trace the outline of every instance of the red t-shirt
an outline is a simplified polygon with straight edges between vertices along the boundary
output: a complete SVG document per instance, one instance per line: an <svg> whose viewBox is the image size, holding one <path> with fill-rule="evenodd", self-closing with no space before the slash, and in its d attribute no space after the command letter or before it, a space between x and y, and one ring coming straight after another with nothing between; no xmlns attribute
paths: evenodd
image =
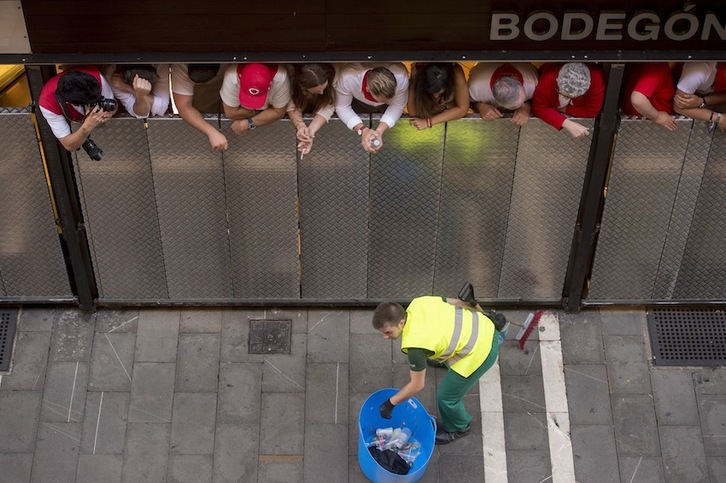
<svg viewBox="0 0 726 483"><path fill-rule="evenodd" d="M632 104L630 99L633 92L638 92L647 97L655 109L673 115L673 100L675 93L675 87L671 69L667 63L644 63L627 67L621 97L621 108L624 114L632 116L641 116Z"/></svg>
<svg viewBox="0 0 726 483"><path fill-rule="evenodd" d="M63 110L55 97L55 93L59 79L66 73L64 72L53 77L43 86L39 100L39 106L44 108L58 115L64 115ZM97 69L90 67L74 67L68 70L73 70L83 72L93 76L98 82L100 87L102 87L101 74ZM72 121L82 121L85 117L69 104L66 107L66 113L70 116Z"/></svg>

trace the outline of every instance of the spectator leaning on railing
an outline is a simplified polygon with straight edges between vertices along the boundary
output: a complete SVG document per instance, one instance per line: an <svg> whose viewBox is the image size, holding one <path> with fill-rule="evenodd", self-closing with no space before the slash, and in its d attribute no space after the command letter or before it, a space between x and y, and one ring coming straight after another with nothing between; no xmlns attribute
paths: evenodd
<svg viewBox="0 0 726 483"><path fill-rule="evenodd" d="M511 122L520 126L524 125L529 120L531 109L531 100L538 82L537 69L531 63L479 63L471 69L468 82L470 99L484 121L492 121L503 117L502 111L513 111Z"/></svg>
<svg viewBox="0 0 726 483"><path fill-rule="evenodd" d="M319 64L295 64L292 69L292 98L287 107L287 114L295 129L298 142L298 149L301 155L308 154L312 148L315 135L321 127L327 123L334 112L334 101L335 97L334 84L336 73L335 67L330 64ZM307 126L303 119L303 113L313 113L312 121Z"/></svg>
<svg viewBox="0 0 726 483"><path fill-rule="evenodd" d="M407 112L414 118L409 122L419 130L431 128L435 125L459 119L465 116L469 109L469 103L467 81L462 67L457 63L413 63L412 68L408 96Z"/></svg>
<svg viewBox="0 0 726 483"><path fill-rule="evenodd" d="M706 121L711 132L718 126L721 130L726 130L726 116L722 115L726 110L726 63L706 62L685 63L682 73L677 85L676 93L674 99L674 108L677 113L699 120Z"/></svg>

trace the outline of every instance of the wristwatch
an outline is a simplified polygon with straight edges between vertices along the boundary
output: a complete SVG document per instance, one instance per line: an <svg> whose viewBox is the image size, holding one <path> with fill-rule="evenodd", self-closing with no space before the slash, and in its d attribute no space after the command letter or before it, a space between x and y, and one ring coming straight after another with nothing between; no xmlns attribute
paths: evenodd
<svg viewBox="0 0 726 483"><path fill-rule="evenodd" d="M367 128L364 126L362 127L361 128L357 130L357 134L360 136L362 136L363 131Z"/></svg>
<svg viewBox="0 0 726 483"><path fill-rule="evenodd" d="M254 130L256 127L256 125L251 117L247 119L249 127L249 130Z"/></svg>

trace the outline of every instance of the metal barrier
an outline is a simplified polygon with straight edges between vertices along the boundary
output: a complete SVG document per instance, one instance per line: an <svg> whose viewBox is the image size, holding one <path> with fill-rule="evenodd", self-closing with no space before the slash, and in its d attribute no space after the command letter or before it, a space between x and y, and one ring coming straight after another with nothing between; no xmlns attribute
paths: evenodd
<svg viewBox="0 0 726 483"><path fill-rule="evenodd" d="M74 297L70 286L47 185L35 127L30 110L1 108L0 113L0 202L0 300L73 301Z"/></svg>

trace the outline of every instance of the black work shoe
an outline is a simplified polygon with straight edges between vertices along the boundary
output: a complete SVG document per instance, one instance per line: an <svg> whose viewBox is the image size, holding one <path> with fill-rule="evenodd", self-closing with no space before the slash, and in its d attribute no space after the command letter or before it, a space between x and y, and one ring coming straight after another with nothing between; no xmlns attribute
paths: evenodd
<svg viewBox="0 0 726 483"><path fill-rule="evenodd" d="M431 359L427 358L426 362L429 367L436 368L448 368L448 367L445 363L436 361Z"/></svg>
<svg viewBox="0 0 726 483"><path fill-rule="evenodd" d="M448 444L452 442L457 439L461 438L469 434L471 430L471 423L465 429L460 431L450 432L443 430L437 431L435 438L435 444L438 445Z"/></svg>

